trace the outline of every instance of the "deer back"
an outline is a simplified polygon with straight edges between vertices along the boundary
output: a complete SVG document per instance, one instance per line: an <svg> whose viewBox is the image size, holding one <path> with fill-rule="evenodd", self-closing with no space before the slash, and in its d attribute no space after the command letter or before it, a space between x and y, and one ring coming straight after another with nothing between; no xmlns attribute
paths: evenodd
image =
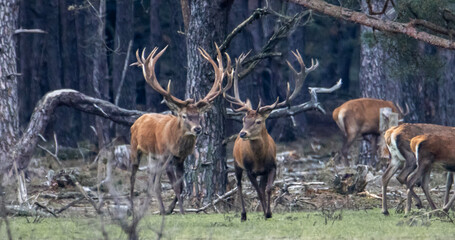
<svg viewBox="0 0 455 240"><path fill-rule="evenodd" d="M400 113L399 109L395 106L394 102L377 99L365 98L361 98L357 99L351 100L344 103L333 111L332 117L339 127L346 135L355 133L368 134L370 133L379 134L379 119L380 109L387 107L391 108L393 112Z"/></svg>

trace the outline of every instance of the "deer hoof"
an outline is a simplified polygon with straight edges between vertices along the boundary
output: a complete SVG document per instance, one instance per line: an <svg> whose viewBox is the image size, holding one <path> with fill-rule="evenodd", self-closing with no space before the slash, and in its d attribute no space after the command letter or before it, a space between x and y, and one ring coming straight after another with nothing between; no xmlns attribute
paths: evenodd
<svg viewBox="0 0 455 240"><path fill-rule="evenodd" d="M272 213L268 213L265 215L265 219L272 218Z"/></svg>
<svg viewBox="0 0 455 240"><path fill-rule="evenodd" d="M389 214L388 210L383 210L382 213L383 214L386 216L389 216Z"/></svg>
<svg viewBox="0 0 455 240"><path fill-rule="evenodd" d="M246 213L241 213L241 222L243 222L247 220L247 218Z"/></svg>

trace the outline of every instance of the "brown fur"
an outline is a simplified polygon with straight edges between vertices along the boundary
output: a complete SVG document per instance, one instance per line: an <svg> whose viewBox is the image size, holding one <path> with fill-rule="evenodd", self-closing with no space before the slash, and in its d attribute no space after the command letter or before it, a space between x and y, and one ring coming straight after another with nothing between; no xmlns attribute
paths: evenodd
<svg viewBox="0 0 455 240"><path fill-rule="evenodd" d="M429 134L423 135L419 135L411 139L410 144L411 150L415 153L417 164L417 169L409 176L408 185L408 191L413 192L413 188L415 184L419 179L424 179L421 186L432 209L437 209L429 193L429 188L428 184L432 165L439 162L447 171L451 172L455 171L455 148L451 147L455 145L455 132L447 131L438 135ZM448 197L450 189L449 187L449 183L446 184L446 192L445 205L442 209L447 212L453 203L455 196L448 202Z"/></svg>
<svg viewBox="0 0 455 240"><path fill-rule="evenodd" d="M246 212L242 192L242 182L241 182L243 171L245 171L254 188L256 189L264 212L265 218L271 218L272 214L270 208L271 190L273 182L275 178L276 168L276 146L274 141L268 133L266 128L265 121L271 110L264 113L258 113L254 110L249 110L243 120L243 127L235 142L233 152L235 163L235 168L238 190L242 205L242 211L241 220L246 221ZM262 177L258 185L257 176ZM241 134L244 134L242 138Z"/></svg>
<svg viewBox="0 0 455 240"><path fill-rule="evenodd" d="M390 107L394 113L400 113L400 112L393 102L378 99L364 98L360 98L347 101L333 111L332 117L346 137L346 140L342 148L339 152L338 155L341 160L337 159L337 161L343 161L345 165L349 165L347 158L348 149L355 140L356 138L370 134L374 135L372 141L373 149L373 156L376 156L377 142L377 138L380 134L379 128L380 108Z"/></svg>
<svg viewBox="0 0 455 240"><path fill-rule="evenodd" d="M384 214L388 214L387 203L387 197L386 195L388 183L395 172L397 172L401 164L405 163L400 173L397 177L398 181L403 184L407 184L409 175L416 169L416 160L413 152L410 147L410 142L412 138L418 135L430 133L439 134L444 134L447 132L453 131L454 128L450 127L432 124L414 124L406 123L399 126L394 127L387 130L384 135L385 141L391 154L391 159L387 168L382 177L383 186L382 189L383 194L382 211ZM420 207L422 206L420 198L412 191L410 191L408 197L408 201L411 201L412 197L417 201L416 205ZM410 203L409 206L406 210L410 210Z"/></svg>

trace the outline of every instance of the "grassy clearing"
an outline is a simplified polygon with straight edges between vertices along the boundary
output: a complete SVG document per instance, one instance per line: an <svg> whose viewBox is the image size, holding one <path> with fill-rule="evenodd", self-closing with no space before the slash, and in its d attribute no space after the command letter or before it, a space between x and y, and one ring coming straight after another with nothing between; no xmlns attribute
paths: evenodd
<svg viewBox="0 0 455 240"><path fill-rule="evenodd" d="M351 210L320 212L275 213L272 219L265 221L260 213L249 213L247 222L241 223L238 214L233 213L225 214L192 214L165 216L164 239L412 239L451 239L455 234L455 224L443 221L436 217L429 219L425 217L405 217L401 214L392 214L388 217L383 216L378 209L364 211L355 211ZM95 218L47 218L38 223L27 223L26 218L11 218L10 222L14 239L102 239L99 220ZM162 220L161 216L149 216L141 223L140 232L141 239L157 239L154 230L159 229ZM115 224L106 224L110 239L125 239L126 237ZM3 223L1 226L0 239L7 239Z"/></svg>

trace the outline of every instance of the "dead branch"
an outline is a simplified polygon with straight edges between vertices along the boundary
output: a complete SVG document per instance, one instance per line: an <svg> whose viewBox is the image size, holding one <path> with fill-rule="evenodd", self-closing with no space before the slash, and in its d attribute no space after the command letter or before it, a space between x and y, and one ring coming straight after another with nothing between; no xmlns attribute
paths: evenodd
<svg viewBox="0 0 455 240"><path fill-rule="evenodd" d="M57 137L55 131L54 133L54 141L55 149L53 154L50 150L49 150L38 144L37 146L48 153L51 156L55 159L60 168L64 167L63 166L59 158L58 157L58 150L59 152ZM43 137L40 138L44 139Z"/></svg>
<svg viewBox="0 0 455 240"><path fill-rule="evenodd" d="M22 136L16 144L11 149L7 154L6 159L15 159L18 163L18 169L24 169L29 165L30 158L34 151L40 134L42 135L56 108L60 106L67 106L86 113L93 114L109 119L117 123L131 126L137 118L146 113L140 111L123 109L107 101L91 97L74 90L68 89L62 89L47 93L38 103L32 115L27 128ZM12 161L2 161L0 164L0 172L4 172L12 167Z"/></svg>
<svg viewBox="0 0 455 240"><path fill-rule="evenodd" d="M408 23L403 23L382 19L346 8L330 4L322 0L287 0L289 1L329 16L370 27L382 31L392 33L400 33L435 46L448 49L455 49L455 41L450 40L418 29L412 24Z"/></svg>
<svg viewBox="0 0 455 240"><path fill-rule="evenodd" d="M29 33L48 34L47 33L47 32L41 29L25 29L19 28L21 29L16 29L14 32L14 34Z"/></svg>
<svg viewBox="0 0 455 240"><path fill-rule="evenodd" d="M55 214L59 214L71 207L80 202L85 199L83 198L85 197L80 197L75 200L64 206L55 212Z"/></svg>
<svg viewBox="0 0 455 240"><path fill-rule="evenodd" d="M56 218L58 218L58 216L51 210L46 206L43 205L37 202L33 203L35 204L37 208L41 208L42 209L46 212L49 213Z"/></svg>
<svg viewBox="0 0 455 240"><path fill-rule="evenodd" d="M311 95L311 100L307 102L298 105L294 105L289 108L281 108L273 110L270 115L268 119L275 118L293 116L299 113L306 111L315 109L320 111L324 114L326 113L320 102L318 102L317 93L330 93L340 88L342 84L341 78L335 85L330 88L322 88L308 87ZM227 118L238 121L242 121L243 114L238 112L234 112L232 109L228 108L226 110Z"/></svg>
<svg viewBox="0 0 455 240"><path fill-rule="evenodd" d="M228 198L235 194L237 191L237 187L236 187L231 190L225 193L224 195L220 196L215 200L208 204L200 208L194 209L185 209L185 212L193 212L197 213L202 212L208 209L209 207L214 206L218 203L218 202L223 201ZM156 212L155 214L158 213L160 212Z"/></svg>

